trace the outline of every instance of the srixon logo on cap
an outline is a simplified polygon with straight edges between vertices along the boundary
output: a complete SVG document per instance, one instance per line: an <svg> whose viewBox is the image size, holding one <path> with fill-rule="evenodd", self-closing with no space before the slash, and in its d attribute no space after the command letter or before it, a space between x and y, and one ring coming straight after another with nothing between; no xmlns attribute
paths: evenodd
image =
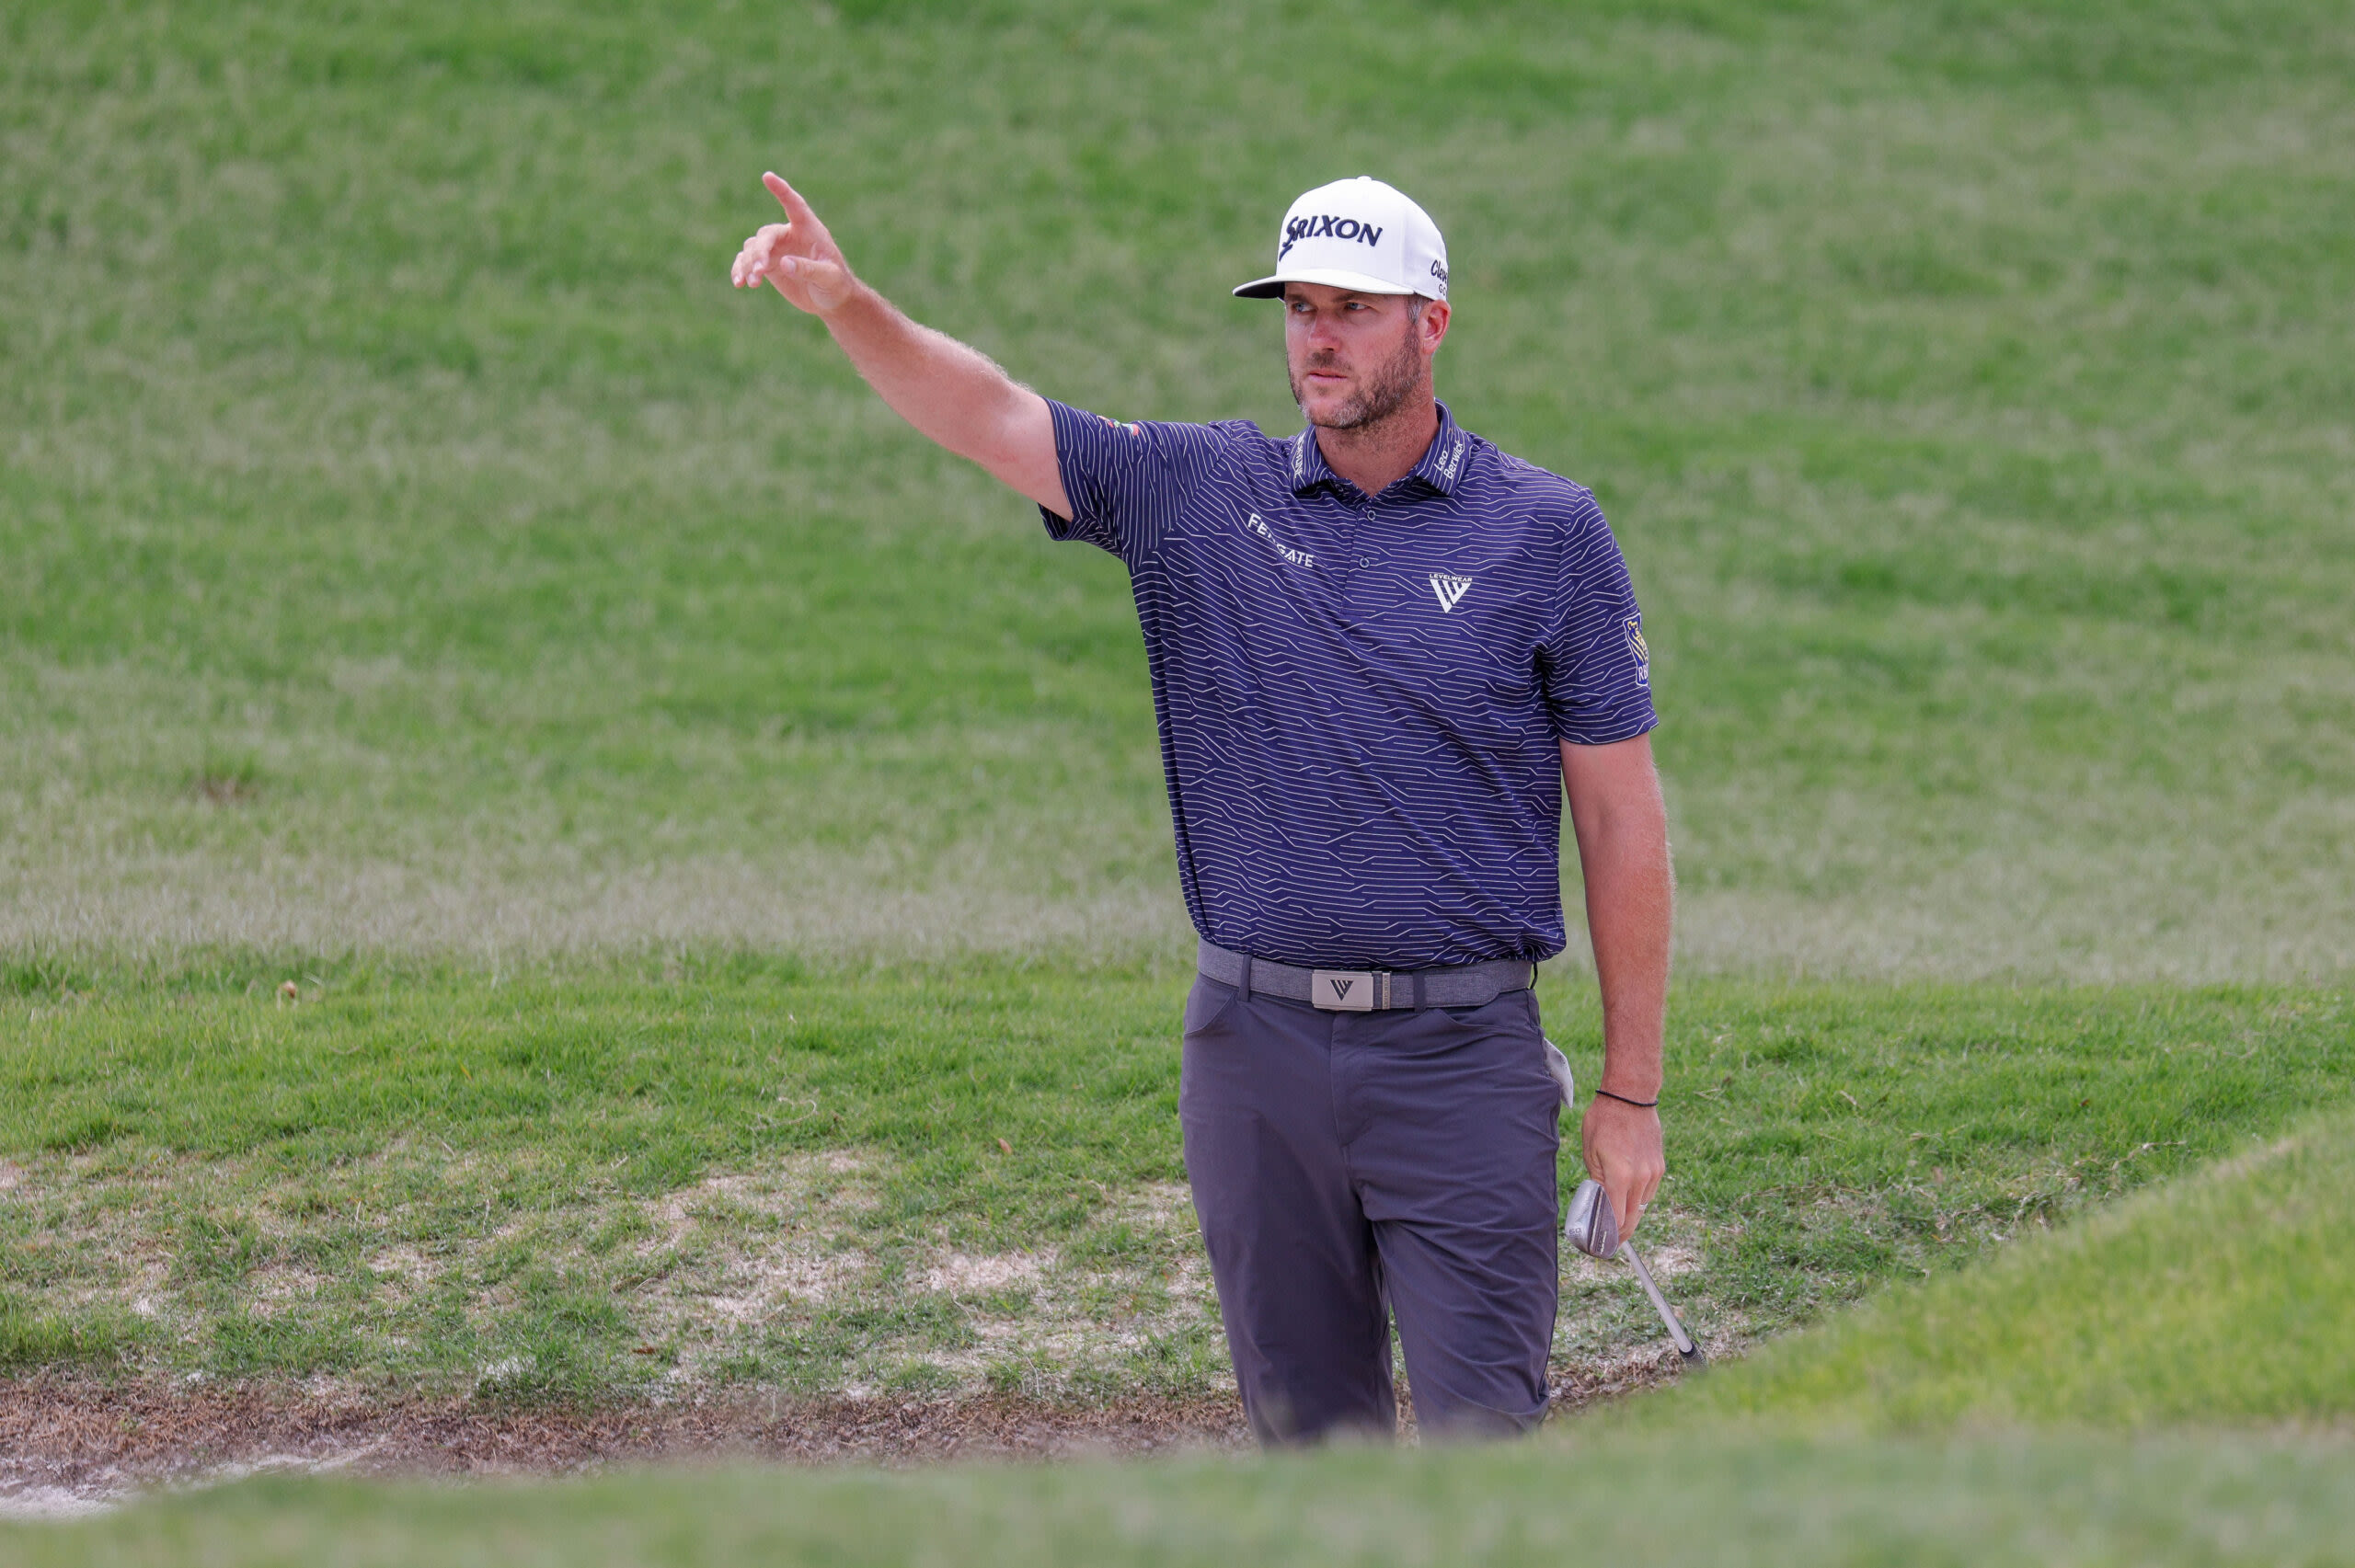
<svg viewBox="0 0 2355 1568"><path fill-rule="evenodd" d="M1301 239L1327 237L1362 242L1370 247L1377 246L1384 231L1381 227L1361 223L1353 218L1322 214L1294 218L1286 224L1283 242L1279 251L1279 262Z"/></svg>

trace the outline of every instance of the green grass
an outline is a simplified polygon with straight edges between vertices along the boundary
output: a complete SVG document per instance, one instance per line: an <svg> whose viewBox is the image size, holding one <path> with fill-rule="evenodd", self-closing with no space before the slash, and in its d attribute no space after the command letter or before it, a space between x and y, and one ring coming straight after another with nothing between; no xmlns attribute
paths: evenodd
<svg viewBox="0 0 2355 1568"><path fill-rule="evenodd" d="M1737 1345L1882 1290L1863 1316L1680 1395L1664 1410L1824 1427L2344 1417L2345 1149L2303 1117L2347 1098L2355 948L2355 29L2337 4L1089 4L96 6L38 0L0 10L0 1368L332 1377L585 1398L704 1386L1199 1390L1221 1360L1177 1164L1172 1037L1184 953L1141 649L1117 566L1043 542L1024 506L901 430L804 322L723 286L766 166L795 175L877 283L1050 393L1121 415L1290 422L1271 317L1226 299L1298 189L1363 169L1416 191L1450 235L1458 313L1441 384L1467 424L1598 490L1646 601L1683 896L1668 1110L1673 1173L1648 1236L1693 1320ZM5 1540L28 1560L1025 1561L2349 1562L2345 1445L2232 1436L1759 1439L1612 1429L1511 1452L928 1475L670 1475L460 1494L258 1483ZM1567 1270L1563 1360L1631 1356L1656 1333L1622 1276ZM2290 1134L2291 1151L2143 1199L2080 1226L2097 1201ZM1570 972L1546 982L1556 1033L1592 1073L1592 1003ZM2321 1347L2285 1382L2246 1322Z"/></svg>
<svg viewBox="0 0 2355 1568"><path fill-rule="evenodd" d="M1514 1448L1400 1454L1344 1448L1305 1457L919 1472L622 1472L590 1481L450 1488L269 1480L144 1504L95 1524L0 1528L14 1560L31 1564L476 1562L657 1564L748 1560L810 1562L1538 1563L1573 1554L1675 1563L2336 1563L2355 1561L2355 1459L2342 1436L2219 1433L2218 1426L2338 1424L2355 1402L2355 1344L2343 1310L2355 1235L2355 1146L2344 1111L1969 1269L1887 1292L1867 1309L1609 1419ZM2095 1435L2156 1425L2188 1428L2170 1436ZM2024 1435L2017 1423L2077 1428L2072 1436Z"/></svg>
<svg viewBox="0 0 2355 1568"><path fill-rule="evenodd" d="M2344 1425L2355 1408L2355 1118L2340 1113L2189 1177L2167 1183L2074 1226L1919 1290L1893 1292L1811 1333L1770 1348L1727 1377L1679 1393L1648 1413L1703 1429L1750 1417L1777 1431L2074 1425L2124 1429L2266 1423Z"/></svg>
<svg viewBox="0 0 2355 1568"><path fill-rule="evenodd" d="M1962 1269L1888 1289L1866 1308L1624 1412L1513 1448L1402 1454L1345 1448L1305 1457L919 1472L621 1472L589 1481L465 1488L272 1480L141 1504L110 1519L63 1527L0 1527L0 1539L21 1562L866 1562L1537 1563L1576 1555L1676 1563L2331 1563L2355 1562L2355 1452L2327 1431L2355 1407L2355 1338L2343 1310L2355 1243L2355 1142L2344 1110Z"/></svg>
<svg viewBox="0 0 2355 1568"><path fill-rule="evenodd" d="M682 1379L828 1389L862 1381L1200 1383L1215 1347L1177 1199L1170 984L1124 974L1085 980L1005 967L890 976L808 972L792 961L741 958L664 973L394 974L366 969L309 978L311 1001L285 1002L273 970L213 969L122 993L61 991L12 1004L4 1149L19 1162L3 1282L46 1329L0 1342L0 1366L53 1359L61 1329L88 1321L85 1365L192 1367L229 1375L330 1373L464 1387L486 1376L507 1391L608 1395ZM1033 1368L1024 1346L1092 1310L1130 1329L1127 1355L1089 1345Z"/></svg>
<svg viewBox="0 0 2355 1568"><path fill-rule="evenodd" d="M26 993L0 1006L0 1150L13 1184L0 1254L0 1362L471 1384L588 1397L729 1381L820 1390L907 1381L1073 1393L1206 1387L1223 1365L1177 1145L1175 1029L1184 974L989 962L871 972L742 956L661 967L419 972L358 964L319 975L244 960L178 972L28 973ZM1764 985L1722 980L1688 984L1673 1012L1666 1116L1674 1171L1647 1233L1693 1318L1725 1349L1810 1318L1885 1281L1936 1271L2290 1124L2305 1105L2340 1100L2355 1063L2355 1007L2343 993ZM1658 1332L1622 1273L1571 1259L1557 1355L1567 1368L1651 1349ZM1545 985L1549 1028L1590 1078L1601 1046L1591 996L1571 976Z"/></svg>
<svg viewBox="0 0 2355 1568"><path fill-rule="evenodd" d="M32 952L239 946L473 956L718 944L907 956L968 947L1151 957L1182 948L1139 642L1116 565L1044 543L1023 505L898 429L805 320L724 288L725 258L768 210L758 170L792 170L879 284L1050 392L1122 414L1289 422L1271 316L1229 299L1297 189L1361 167L1419 191L1450 234L1460 293L1442 389L1471 426L1597 488L1629 554L1656 647L1690 970L2240 981L2343 978L2355 953L2355 657L2346 446L2355 398L2355 193L2344 178L2355 35L2336 6L1635 5L832 6L97 6L36 0L0 26L0 947Z"/></svg>
<svg viewBox="0 0 2355 1568"><path fill-rule="evenodd" d="M2355 1560L2355 1457L2343 1442L2298 1445L2261 1439L2010 1439L1956 1442L1586 1443L1444 1454L1331 1453L1303 1459L880 1472L622 1473L554 1484L440 1488L272 1480L155 1502L93 1523L0 1531L26 1568L118 1562L226 1563L672 1564L743 1562L827 1562L1544 1564L1596 1560L1691 1564L2337 1564Z"/></svg>

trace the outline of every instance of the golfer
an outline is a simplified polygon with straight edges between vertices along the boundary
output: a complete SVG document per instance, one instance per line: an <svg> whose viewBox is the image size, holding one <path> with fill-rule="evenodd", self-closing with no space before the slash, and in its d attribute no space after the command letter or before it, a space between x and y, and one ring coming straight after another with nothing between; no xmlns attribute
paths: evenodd
<svg viewBox="0 0 2355 1568"><path fill-rule="evenodd" d="M1444 1437L1514 1434L1543 1420L1557 1298L1557 1118L1567 1070L1545 1041L1533 990L1536 964L1566 946L1557 836L1568 790L1603 1001L1605 1063L1583 1125L1583 1158L1631 1233L1665 1172L1657 1112L1672 891L1664 813L1647 738L1655 722L1640 617L1620 553L1590 493L1464 430L1434 395L1433 364L1451 324L1442 236L1417 203L1373 178L1343 179L1303 195L1282 221L1273 272L1233 292L1281 303L1290 384L1307 428L1280 440L1247 423L1126 423L1041 398L977 351L911 321L858 279L809 204L774 173L764 180L789 219L752 235L732 266L738 287L768 286L822 321L860 373L916 429L1039 503L1049 533L1116 554L1129 569L1148 656L1184 898L1201 941L1185 1018L1180 1103L1185 1157L1245 1409L1264 1443L1396 1429L1389 1332L1395 1318L1421 1431Z"/></svg>

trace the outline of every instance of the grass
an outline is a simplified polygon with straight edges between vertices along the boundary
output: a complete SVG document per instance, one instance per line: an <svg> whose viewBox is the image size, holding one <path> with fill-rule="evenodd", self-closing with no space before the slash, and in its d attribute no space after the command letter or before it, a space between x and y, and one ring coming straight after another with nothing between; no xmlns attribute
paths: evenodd
<svg viewBox="0 0 2355 1568"><path fill-rule="evenodd" d="M2264 1423L2343 1427L2355 1405L2355 1119L2341 1112L2194 1175L2165 1184L2056 1234L1919 1290L1896 1292L1763 1353L1730 1375L1678 1393L1649 1414L1704 1429L1750 1418L1777 1432L2010 1426L2135 1429Z"/></svg>
<svg viewBox="0 0 2355 1568"><path fill-rule="evenodd" d="M16 1006L11 1104L28 1114L0 1135L18 1161L8 1283L50 1322L105 1322L142 1330L81 1357L240 1374L339 1375L579 1396L743 1379L810 1390L891 1383L1201 1379L1211 1333L1190 1239L1180 1236L1165 983L1115 976L1094 985L1005 967L898 978L808 973L793 962L738 958L696 972L511 977L338 974L295 1002L232 967L122 996L64 991ZM46 1360L55 1329L10 1357L20 1366ZM1109 1319L1092 1345L1071 1346L1072 1323ZM1060 1337L1063 1354L1036 1372L1029 1349Z"/></svg>
<svg viewBox="0 0 2355 1568"><path fill-rule="evenodd" d="M1270 1459L923 1471L617 1472L589 1480L455 1488L269 1479L153 1501L94 1523L0 1528L14 1561L28 1562L535 1562L647 1564L742 1560L873 1562L1527 1563L1583 1552L1673 1563L2336 1563L2355 1560L2355 1455L2331 1432L2355 1402L2355 1342L2342 1310L2355 1237L2355 1144L2346 1109L1930 1281L1895 1285L1867 1307L1628 1411L1515 1448L1407 1453L1345 1449Z"/></svg>
<svg viewBox="0 0 2355 1568"><path fill-rule="evenodd" d="M0 1060L0 1150L12 1188L0 1265L0 1362L371 1379L586 1398L735 1383L808 1390L995 1386L1073 1398L1124 1389L1204 1390L1224 1368L1178 1149L1174 1030L1184 975L975 960L897 973L740 956L641 968L415 971L357 963L280 985L285 970L248 960L178 972L41 973L1 1013L13 1047ZM1805 1321L1887 1280L1933 1272L2290 1124L2305 1105L2341 1099L2355 1059L2355 1013L2340 992L1778 987L1719 979L1686 986L1673 1013L1667 1119L1675 1170L1648 1231L1685 1309L1724 1350ZM1557 1355L1566 1369L1648 1352L1659 1335L1624 1275L1571 1258ZM1590 1076L1601 1045L1591 997L1568 975L1545 986L1549 1028Z"/></svg>
<svg viewBox="0 0 2355 1568"><path fill-rule="evenodd" d="M2279 1287L2342 1275L2345 1150L2301 1118L2346 1098L2355 950L2355 624L2346 615L2355 375L2354 30L2332 4L1552 5L1030 4L102 6L37 0L0 11L0 1366L468 1384L496 1395L602 1397L694 1387L1200 1389L1220 1359L1176 1167L1170 1038L1184 952L1142 656L1117 567L1043 542L1023 506L900 430L803 321L724 291L723 266L783 166L890 294L1052 394L1121 415L1290 422L1270 317L1225 299L1296 189L1362 168L1418 192L1451 236L1459 315L1442 388L1467 424L1598 490L1646 600L1683 897L1665 1204L1648 1232L1679 1301L1723 1349L1886 1288L1863 1316L1679 1397L1702 1428L1491 1453L942 1475L635 1476L462 1494L258 1483L6 1541L30 1561L529 1560L1555 1561L1569 1551L1683 1562L2347 1562L2351 1487L2343 1441L2239 1436L1852 1436L1846 1427L2345 1415L2332 1309ZM1615 1274L1567 1270L1564 1360L1626 1357L1656 1332ZM2072 1230L2095 1202L2286 1135L2285 1152L2128 1206ZM1596 1028L1572 958L1545 998L1587 1073ZM2223 1307L2321 1348L2287 1384ZM2216 1258L2210 1300L2168 1259Z"/></svg>
<svg viewBox="0 0 2355 1568"><path fill-rule="evenodd" d="M1331 1453L1303 1459L913 1472L622 1473L551 1484L441 1488L269 1480L158 1502L84 1525L9 1529L1 1537L29 1568L105 1562L236 1563L669 1564L754 1561L855 1564L903 1562L1534 1564L1593 1558L1677 1564L2344 1564L2355 1529L2355 1459L2342 1442L2029 1437L1968 1441L1591 1443L1441 1454Z"/></svg>
<svg viewBox="0 0 2355 1568"><path fill-rule="evenodd" d="M1442 388L1471 426L1596 486L1627 548L1656 647L1690 972L2248 982L2343 979L2355 951L2355 717L2349 578L2350 35L2335 7L1824 4L1430 7L817 6L102 6L38 0L0 29L0 948L27 953L290 949L481 958L711 944L905 958L974 949L1149 960L1182 947L1140 648L1116 566L1042 541L1022 505L895 428L807 324L723 288L724 258L766 210L752 176L772 162L797 173L878 283L1052 393L1121 414L1289 422L1271 317L1227 299L1292 193L1338 170L1377 169L1422 195L1452 236L1460 298Z"/></svg>

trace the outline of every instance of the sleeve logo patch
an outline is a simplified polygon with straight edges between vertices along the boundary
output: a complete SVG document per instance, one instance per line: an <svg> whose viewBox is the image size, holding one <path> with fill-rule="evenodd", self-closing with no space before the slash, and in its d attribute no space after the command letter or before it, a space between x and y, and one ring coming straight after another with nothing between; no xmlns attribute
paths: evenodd
<svg viewBox="0 0 2355 1568"><path fill-rule="evenodd" d="M1133 422L1122 422L1099 415L1103 422L1114 429L1124 432L1132 436L1138 436L1142 433L1140 425Z"/></svg>
<svg viewBox="0 0 2355 1568"><path fill-rule="evenodd" d="M1623 619L1623 630L1628 649L1636 663L1636 673L1639 683L1648 686L1649 666L1648 647L1641 630L1641 617L1639 613Z"/></svg>

